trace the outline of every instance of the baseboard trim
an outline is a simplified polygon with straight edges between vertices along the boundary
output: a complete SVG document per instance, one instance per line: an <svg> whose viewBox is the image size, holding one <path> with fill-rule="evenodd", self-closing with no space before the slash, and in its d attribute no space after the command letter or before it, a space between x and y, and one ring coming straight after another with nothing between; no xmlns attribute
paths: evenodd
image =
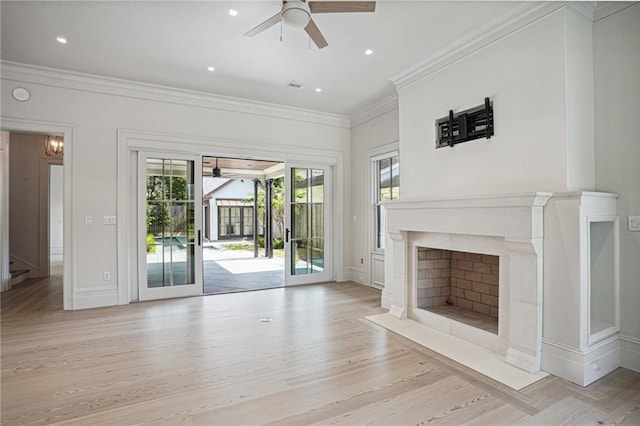
<svg viewBox="0 0 640 426"><path fill-rule="evenodd" d="M362 285L369 286L369 280L368 276L367 271L361 268L353 267L345 267L344 270L344 275L348 281L352 281Z"/></svg>
<svg viewBox="0 0 640 426"><path fill-rule="evenodd" d="M95 308L113 306L118 306L118 289L115 287L92 287L90 288L76 289L74 296L73 310Z"/></svg>
<svg viewBox="0 0 640 426"><path fill-rule="evenodd" d="M619 335L620 345L620 366L633 371L640 373L640 339L634 338L629 336Z"/></svg>
<svg viewBox="0 0 640 426"><path fill-rule="evenodd" d="M542 370L582 386L586 386L611 372L620 366L621 353L619 340L617 334L598 343L585 351L570 347L548 340L543 339L542 348Z"/></svg>

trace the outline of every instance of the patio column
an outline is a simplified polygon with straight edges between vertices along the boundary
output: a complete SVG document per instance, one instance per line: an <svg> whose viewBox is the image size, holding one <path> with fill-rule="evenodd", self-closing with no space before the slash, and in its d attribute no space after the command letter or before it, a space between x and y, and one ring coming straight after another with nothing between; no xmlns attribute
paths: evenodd
<svg viewBox="0 0 640 426"><path fill-rule="evenodd" d="M265 257L272 258L273 256L273 230L272 221L273 217L272 206L272 189L273 179L266 179L265 182L265 209L266 215L265 222L266 220L265 241Z"/></svg>
<svg viewBox="0 0 640 426"><path fill-rule="evenodd" d="M258 257L259 246L258 241L258 190L260 182L259 178L253 178L254 188L254 194L253 201L254 199L253 212L253 229L254 251L254 258Z"/></svg>

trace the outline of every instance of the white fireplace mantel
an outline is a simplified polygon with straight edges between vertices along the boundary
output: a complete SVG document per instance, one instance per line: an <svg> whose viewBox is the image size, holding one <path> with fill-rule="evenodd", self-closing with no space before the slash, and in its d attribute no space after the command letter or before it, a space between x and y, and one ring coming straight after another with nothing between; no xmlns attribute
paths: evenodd
<svg viewBox="0 0 640 426"><path fill-rule="evenodd" d="M544 207L553 194L545 192L432 200L413 200L393 201L384 204L387 214L387 236L385 258L385 286L382 296L382 304L396 318L417 320L440 331L472 342L504 357L505 361L528 372L538 372L541 366L543 262ZM497 336L472 327L456 324L417 308L415 302L415 254L418 246L495 255L500 257L499 331Z"/></svg>
<svg viewBox="0 0 640 426"><path fill-rule="evenodd" d="M612 371L620 365L619 340L619 220L616 207L617 194L584 191L567 193L537 193L430 200L404 200L385 203L387 232L385 258L385 287L382 294L382 306L390 310L385 321L398 329L414 330L406 334L427 345L439 340L447 355L464 364L465 353L473 349L475 359L465 364L496 379L492 372L513 369L529 374L518 386L537 380L543 370L584 386ZM417 268L419 247L498 256L498 334L492 333L418 307L417 298ZM496 368L485 368L497 359ZM415 331L416 327L427 327L426 331ZM468 346L460 350L461 340ZM512 372L507 383L517 374Z"/></svg>

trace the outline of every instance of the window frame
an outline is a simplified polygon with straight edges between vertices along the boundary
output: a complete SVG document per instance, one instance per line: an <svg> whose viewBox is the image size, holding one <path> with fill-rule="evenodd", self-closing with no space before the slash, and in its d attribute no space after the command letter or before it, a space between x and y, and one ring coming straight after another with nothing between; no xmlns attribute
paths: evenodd
<svg viewBox="0 0 640 426"><path fill-rule="evenodd" d="M380 176L380 162L389 159L397 158L398 170L398 192L400 183L400 154L396 143L394 146L388 146L376 153L372 153L369 157L370 179L371 188L370 195L370 216L371 220L369 228L371 235L370 241L371 253L383 254L385 250L384 243L384 228L381 232L380 225L380 219L385 217L379 213L383 208L380 196L381 181ZM397 198L393 198L393 190L391 190L391 200L395 200L399 199L399 193ZM390 166L392 169L393 160ZM384 200L385 203L390 200Z"/></svg>

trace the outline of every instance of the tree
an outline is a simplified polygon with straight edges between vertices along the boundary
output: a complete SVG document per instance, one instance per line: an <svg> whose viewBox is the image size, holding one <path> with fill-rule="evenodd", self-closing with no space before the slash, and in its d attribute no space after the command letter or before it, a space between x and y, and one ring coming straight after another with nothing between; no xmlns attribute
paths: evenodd
<svg viewBox="0 0 640 426"><path fill-rule="evenodd" d="M151 175L147 177L147 185L146 189L147 195L147 204L146 208L148 232L154 234L160 234L172 225L172 216L170 207L171 201L188 201L187 182L186 177L157 176Z"/></svg>

